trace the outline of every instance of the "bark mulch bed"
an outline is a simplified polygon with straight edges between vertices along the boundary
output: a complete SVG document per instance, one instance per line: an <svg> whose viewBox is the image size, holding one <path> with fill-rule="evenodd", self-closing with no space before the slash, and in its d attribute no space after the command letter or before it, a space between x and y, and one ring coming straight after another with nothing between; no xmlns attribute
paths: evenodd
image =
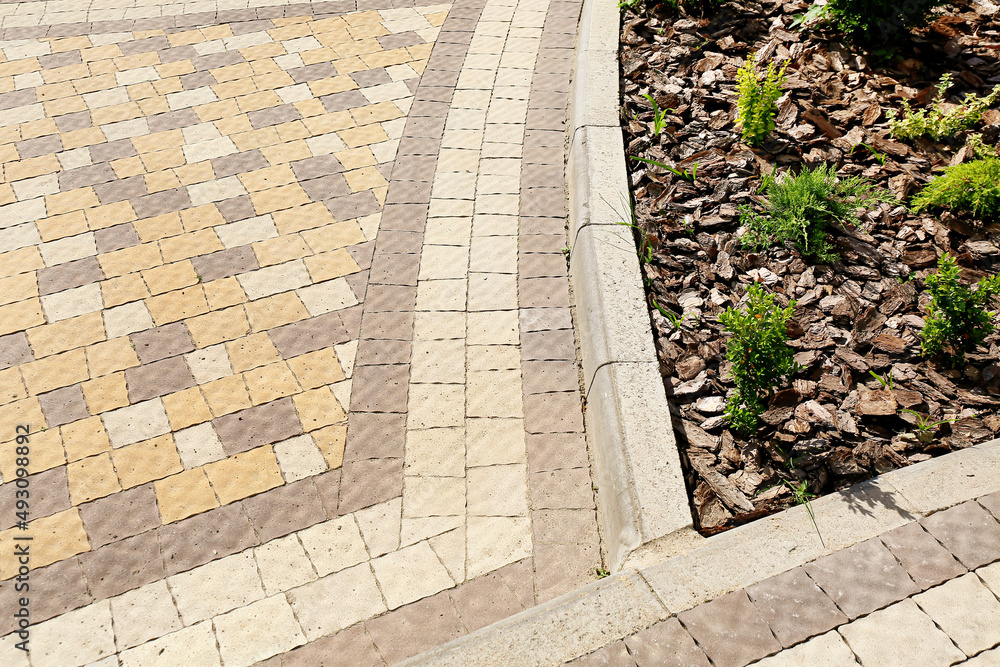
<svg viewBox="0 0 1000 667"><path fill-rule="evenodd" d="M962 1L945 8L946 12L888 59L854 50L835 31L797 31L790 23L808 4L732 2L700 14L659 6L624 12L621 44L622 122L627 153L698 171L694 184L637 161L629 160L637 223L644 231L653 257L644 266L652 324L698 527L708 535L794 505L796 499L786 484L806 481L810 494L830 493L881 473L994 438L1000 430L1000 335L995 334L960 368L921 356L919 335L929 299L923 281L946 251L957 257L965 280L975 280L1000 266L1000 225L986 225L962 214L914 215L902 204L941 168L969 158L962 139L949 143L896 141L889 134L886 113L908 98L920 106L930 101L941 74L953 72L952 103L971 91L985 96L1000 79L1000 11L994 4ZM752 204L760 211L762 175L776 169L833 164L841 175L861 175L894 192L901 202L866 212L861 227L835 230L832 237L841 260L824 266L812 263L792 247L776 246L760 253L746 250L737 237L740 204ZM798 301L788 332L801 370L775 395L755 437L741 438L729 430L722 414L731 387L719 313L740 301L752 281L764 282L782 304ZM755 49L763 52L759 62L791 59L774 134L755 151L741 142L735 113L737 68ZM954 422L939 425L928 443L916 437L915 417L903 409ZM1000 111L992 109L978 128L989 146L1000 136ZM656 137L647 93L669 110L664 131ZM653 306L653 302L685 319L678 329ZM886 156L883 164L861 142ZM893 381L890 390L873 373Z"/></svg>

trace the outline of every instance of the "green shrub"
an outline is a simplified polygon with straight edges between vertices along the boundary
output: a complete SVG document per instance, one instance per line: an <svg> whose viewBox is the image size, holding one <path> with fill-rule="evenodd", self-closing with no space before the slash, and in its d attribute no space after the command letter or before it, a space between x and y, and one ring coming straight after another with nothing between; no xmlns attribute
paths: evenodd
<svg viewBox="0 0 1000 667"><path fill-rule="evenodd" d="M966 211L981 219L988 220L1000 220L1000 158L990 157L945 168L944 174L936 178L912 198L913 209L918 213L930 208L949 208L956 211Z"/></svg>
<svg viewBox="0 0 1000 667"><path fill-rule="evenodd" d="M745 310L730 307L718 317L731 337L727 344L727 359L732 363L731 374L737 388L727 403L725 414L732 429L748 434L756 428L758 419L766 408L768 399L781 379L795 371L797 367L793 359L794 351L787 344L788 335L786 325L793 312L794 301L786 309L777 307L774 294L767 294L756 282L748 287L748 302Z"/></svg>
<svg viewBox="0 0 1000 667"><path fill-rule="evenodd" d="M970 128L980 121L985 110L995 103L1000 93L1000 86L995 87L987 96L981 98L973 93L967 94L963 104L946 112L941 112L940 105L945 99L946 92L952 86L952 78L950 74L944 74L937 85L937 93L930 108L913 111L907 100L902 100L903 117L899 120L896 110L890 110L887 114L891 134L896 137L908 139L915 139L925 135L937 141L943 138L955 136L959 132Z"/></svg>
<svg viewBox="0 0 1000 667"><path fill-rule="evenodd" d="M994 320L997 314L986 310L1000 293L1000 275L994 275L980 281L973 291L959 282L960 268L950 254L944 254L939 260L937 273L930 275L924 280L932 298L928 308L928 316L921 334L924 355L935 355L948 349L953 360L960 363L964 362L965 352L971 352L985 340L995 329Z"/></svg>
<svg viewBox="0 0 1000 667"><path fill-rule="evenodd" d="M896 200L890 191L883 190L859 177L838 178L835 171L826 164L811 170L805 166L798 175L770 181L764 190L768 200L762 215L745 206L741 210L741 222L746 228L743 238L744 246L760 249L775 243L791 241L806 255L823 262L829 262L836 258L827 236L827 224L832 220L854 223L858 222L858 212L880 202L892 202Z"/></svg>
<svg viewBox="0 0 1000 667"><path fill-rule="evenodd" d="M932 8L945 4L943 0L858 0L830 0L827 4L830 16L839 29L851 34L859 41L871 43L897 40L912 28L925 25L929 20Z"/></svg>
<svg viewBox="0 0 1000 667"><path fill-rule="evenodd" d="M759 145L774 129L777 110L776 100L782 95L781 88L784 82L784 73L787 62L778 71L773 62L769 64L762 82L758 77L755 60L757 53L750 53L738 71L739 94L738 103L738 116L742 125L742 139L750 145Z"/></svg>

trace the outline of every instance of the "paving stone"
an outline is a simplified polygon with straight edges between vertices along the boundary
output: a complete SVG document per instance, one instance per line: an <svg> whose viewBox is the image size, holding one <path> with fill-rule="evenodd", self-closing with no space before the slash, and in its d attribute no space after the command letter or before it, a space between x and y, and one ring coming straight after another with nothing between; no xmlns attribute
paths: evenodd
<svg viewBox="0 0 1000 667"><path fill-rule="evenodd" d="M171 324L132 334L131 338L140 361L145 364L193 351L195 347L185 324L180 322Z"/></svg>
<svg viewBox="0 0 1000 667"><path fill-rule="evenodd" d="M102 414L101 418L103 422L112 446L116 448L162 435L171 430L162 401L157 398Z"/></svg>
<svg viewBox="0 0 1000 667"><path fill-rule="evenodd" d="M623 640L638 667L678 666L709 667L708 659L676 618L671 618Z"/></svg>
<svg viewBox="0 0 1000 667"><path fill-rule="evenodd" d="M427 542L420 542L372 560L371 565L389 608L393 609L454 586L454 582Z"/></svg>
<svg viewBox="0 0 1000 667"><path fill-rule="evenodd" d="M108 598L162 579L165 575L158 538L158 533L155 529L124 540L111 543L93 551L80 555L79 561L91 593L98 600Z"/></svg>
<svg viewBox="0 0 1000 667"><path fill-rule="evenodd" d="M17 332L0 337L0 370L4 370L34 360L34 358L26 336L23 332Z"/></svg>
<svg viewBox="0 0 1000 667"><path fill-rule="evenodd" d="M268 330L268 335L281 355L285 359L346 342L350 338L338 313L330 313Z"/></svg>
<svg viewBox="0 0 1000 667"><path fill-rule="evenodd" d="M349 422L346 447L344 453L345 460L356 461L367 459L394 458L402 458L404 453L405 433L405 414L353 412L349 417Z"/></svg>
<svg viewBox="0 0 1000 667"><path fill-rule="evenodd" d="M112 617L114 621L117 648L122 650L136 646L183 628L183 626L166 581L157 581L111 599Z"/></svg>
<svg viewBox="0 0 1000 667"><path fill-rule="evenodd" d="M284 398L218 418L212 421L228 457L257 447L286 439L302 433L302 427L296 414L291 398Z"/></svg>
<svg viewBox="0 0 1000 667"><path fill-rule="evenodd" d="M630 654L624 641L616 641L596 651L566 663L575 667L635 667L637 663Z"/></svg>
<svg viewBox="0 0 1000 667"><path fill-rule="evenodd" d="M169 576L229 555L243 551L259 544L249 520L240 505L232 504L202 513L163 527L158 530L162 552L163 566Z"/></svg>
<svg viewBox="0 0 1000 667"><path fill-rule="evenodd" d="M43 394L38 396L38 401L49 427L55 427L89 417L89 413L80 385L76 384Z"/></svg>
<svg viewBox="0 0 1000 667"><path fill-rule="evenodd" d="M593 581L596 576L596 570L601 564L600 548L597 542L587 543L557 544L534 544L534 550L536 595L539 603L549 600Z"/></svg>
<svg viewBox="0 0 1000 667"><path fill-rule="evenodd" d="M298 531L326 520L321 500L312 479L305 479L272 490L244 500L243 505L254 526L260 542L265 543L294 531Z"/></svg>
<svg viewBox="0 0 1000 667"><path fill-rule="evenodd" d="M782 645L787 648L811 637L822 634L847 621L846 617L801 568L796 568L748 587L747 594Z"/></svg>
<svg viewBox="0 0 1000 667"><path fill-rule="evenodd" d="M196 624L147 643L122 652L120 656L122 667L138 667L158 663L166 665L187 665L222 666L211 621Z"/></svg>
<svg viewBox="0 0 1000 667"><path fill-rule="evenodd" d="M81 665L94 662L115 653L114 635L110 607L107 601L68 613L38 625L31 637L31 659L35 664L45 666L67 665L72 664Z"/></svg>
<svg viewBox="0 0 1000 667"><path fill-rule="evenodd" d="M367 633L364 625L357 625L328 637L324 637L283 655L283 667L382 667L383 661L375 647L374 643Z"/></svg>
<svg viewBox="0 0 1000 667"><path fill-rule="evenodd" d="M60 466L27 476L28 488L31 494L30 510L32 518L48 516L64 510L71 506L66 466ZM18 487L14 484L9 483L0 485L0 531L13 527L17 521L16 510L17 493Z"/></svg>
<svg viewBox="0 0 1000 667"><path fill-rule="evenodd" d="M990 513L974 502L967 502L924 518L920 522L929 533L940 542L966 567L972 569L992 562L1000 558L1000 524Z"/></svg>
<svg viewBox="0 0 1000 667"><path fill-rule="evenodd" d="M1000 492L996 492L994 493L977 499L977 502L988 510L1000 521Z"/></svg>
<svg viewBox="0 0 1000 667"><path fill-rule="evenodd" d="M386 611L374 577L367 562L326 576L315 581L287 592L288 599L308 640L313 640L325 635L329 635ZM336 599L338 604L330 605L331 599Z"/></svg>
<svg viewBox="0 0 1000 667"><path fill-rule="evenodd" d="M818 667L838 667L857 664L855 657L841 636L835 630L822 635L818 636L798 645L755 663L755 667L798 667L802 665L808 665Z"/></svg>
<svg viewBox="0 0 1000 667"><path fill-rule="evenodd" d="M781 644L775 639L761 615L749 600L745 591L741 590L723 596L678 615L680 621L711 660L713 665L743 665L781 650Z"/></svg>
<svg viewBox="0 0 1000 667"><path fill-rule="evenodd" d="M529 486L532 509L590 509L595 505L589 468L574 468L574 469L556 470L530 474Z"/></svg>
<svg viewBox="0 0 1000 667"><path fill-rule="evenodd" d="M97 257L86 257L72 261L41 269L37 272L38 288L38 294L44 296L91 284L105 279L99 263Z"/></svg>
<svg viewBox="0 0 1000 667"><path fill-rule="evenodd" d="M869 615L839 628L838 632L845 638L849 647L863 665L949 665L964 659L965 655L955 647L946 634L936 627L931 619L921 611L912 599L903 601Z"/></svg>
<svg viewBox="0 0 1000 667"><path fill-rule="evenodd" d="M449 592L458 612L463 626L469 633L524 610L521 603L499 573L493 573L464 583Z"/></svg>
<svg viewBox="0 0 1000 667"><path fill-rule="evenodd" d="M30 575L31 597L31 618L34 623L38 623L91 603L95 600L89 591L84 572L77 558L69 558L32 571ZM13 586L3 586L7 590L16 593ZM13 631L13 614L11 614L12 624L6 632Z"/></svg>
<svg viewBox="0 0 1000 667"><path fill-rule="evenodd" d="M125 370L125 376L128 388L130 402L137 403L162 396L195 386L195 381L187 364L182 357L176 356Z"/></svg>
<svg viewBox="0 0 1000 667"><path fill-rule="evenodd" d="M975 574L969 573L914 597L913 601L949 636L954 643L970 657L984 650L1000 644L1000 601L986 588Z"/></svg>
<svg viewBox="0 0 1000 667"><path fill-rule="evenodd" d="M226 557L195 568L187 572L175 575L167 579L179 612L187 626L249 604L264 597L264 591L257 572L256 564L251 553L247 552Z"/></svg>
<svg viewBox="0 0 1000 667"><path fill-rule="evenodd" d="M364 625L382 656L388 663L392 664L466 634L457 613L447 593L441 593L401 608L391 613L368 622Z"/></svg>
<svg viewBox="0 0 1000 667"><path fill-rule="evenodd" d="M971 659L965 662L961 663L965 667L996 667L1000 666L1000 648L996 648L982 653Z"/></svg>
<svg viewBox="0 0 1000 667"><path fill-rule="evenodd" d="M868 540L805 565L806 572L849 618L853 619L912 595L920 590L882 543L877 540Z"/></svg>
<svg viewBox="0 0 1000 667"><path fill-rule="evenodd" d="M159 526L160 522L153 487L147 484L102 498L80 506L80 511L93 549L133 536Z"/></svg>
<svg viewBox="0 0 1000 667"><path fill-rule="evenodd" d="M946 549L921 527L919 523L912 522L880 536L881 541L887 546L915 582L924 590L964 574L966 570Z"/></svg>
<svg viewBox="0 0 1000 667"><path fill-rule="evenodd" d="M301 631L290 606L283 595L276 595L235 610L213 619L222 659L226 665L248 666L305 643L305 637Z"/></svg>

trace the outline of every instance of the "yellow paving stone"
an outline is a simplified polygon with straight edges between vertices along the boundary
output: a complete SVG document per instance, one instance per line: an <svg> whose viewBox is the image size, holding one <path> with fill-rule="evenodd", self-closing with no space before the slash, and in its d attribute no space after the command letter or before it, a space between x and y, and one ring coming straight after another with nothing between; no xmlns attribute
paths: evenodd
<svg viewBox="0 0 1000 667"><path fill-rule="evenodd" d="M20 365L29 392L34 395L60 388L88 379L88 374L86 357L83 348L70 351Z"/></svg>
<svg viewBox="0 0 1000 667"><path fill-rule="evenodd" d="M37 246L30 246L5 253L0 253L0 276L11 276L35 270L45 266Z"/></svg>
<svg viewBox="0 0 1000 667"><path fill-rule="evenodd" d="M288 292L246 303L246 309L253 332L265 331L280 326L308 318L309 314L295 292Z"/></svg>
<svg viewBox="0 0 1000 667"><path fill-rule="evenodd" d="M199 163L183 165L174 170L181 184L188 185L210 181L215 179L215 175L210 161L204 161Z"/></svg>
<svg viewBox="0 0 1000 667"><path fill-rule="evenodd" d="M294 80L287 72L281 71L277 71L256 75L251 79L258 90L262 91L275 89L297 84Z"/></svg>
<svg viewBox="0 0 1000 667"><path fill-rule="evenodd" d="M91 377L95 378L139 365L139 360L127 337L119 337L87 347L85 353Z"/></svg>
<svg viewBox="0 0 1000 667"><path fill-rule="evenodd" d="M67 464L67 473L71 502L76 505L109 495L122 490L112 462L108 452L100 454Z"/></svg>
<svg viewBox="0 0 1000 667"><path fill-rule="evenodd" d="M133 99L136 99L145 116L149 116L157 114L169 112L170 108L166 98L160 95L150 86L151 92L149 96L145 99L139 99L133 95Z"/></svg>
<svg viewBox="0 0 1000 667"><path fill-rule="evenodd" d="M90 229L97 230L124 223L134 221L137 217L131 207L131 203L123 201L84 210Z"/></svg>
<svg viewBox="0 0 1000 667"><path fill-rule="evenodd" d="M180 215L184 231L194 231L227 223L214 204L208 204L183 210Z"/></svg>
<svg viewBox="0 0 1000 667"><path fill-rule="evenodd" d="M174 62L155 65L154 68L160 76L166 78L188 74L194 72L194 67L190 60L180 60Z"/></svg>
<svg viewBox="0 0 1000 667"><path fill-rule="evenodd" d="M259 92L258 88L252 80L248 77L213 85L211 87L213 91L220 100L223 99L237 98Z"/></svg>
<svg viewBox="0 0 1000 667"><path fill-rule="evenodd" d="M92 187L87 187L45 196L47 215L58 215L78 210L98 207L100 203Z"/></svg>
<svg viewBox="0 0 1000 667"><path fill-rule="evenodd" d="M322 203L316 202L305 205L274 212L272 218L279 233L284 235L332 224L336 222L329 210Z"/></svg>
<svg viewBox="0 0 1000 667"><path fill-rule="evenodd" d="M47 83L54 83L75 80L89 75L90 71L87 63L77 63L69 65L42 70L42 78Z"/></svg>
<svg viewBox="0 0 1000 667"><path fill-rule="evenodd" d="M205 465L204 469L220 501L224 505L265 491L283 485L283 478L272 448L269 444L226 459Z"/></svg>
<svg viewBox="0 0 1000 667"><path fill-rule="evenodd" d="M139 273L134 273L100 282L105 308L109 308L150 296L147 288Z"/></svg>
<svg viewBox="0 0 1000 667"><path fill-rule="evenodd" d="M87 77L74 80L74 86L79 94L83 94L111 89L117 87L117 82L115 76L111 74L100 74L93 76Z"/></svg>
<svg viewBox="0 0 1000 667"><path fill-rule="evenodd" d="M114 62L119 71L157 65L160 61L158 53L154 51L150 51L116 58Z"/></svg>
<svg viewBox="0 0 1000 667"><path fill-rule="evenodd" d="M240 174L238 177L248 191L253 192L260 191L297 182L296 176L288 165L279 165Z"/></svg>
<svg viewBox="0 0 1000 667"><path fill-rule="evenodd" d="M15 367L0 371L0 405L4 405L22 399L27 398L27 394L19 369Z"/></svg>
<svg viewBox="0 0 1000 667"><path fill-rule="evenodd" d="M281 263L304 257L313 253L302 238L296 234L292 235L282 236L251 244L259 265L263 267Z"/></svg>
<svg viewBox="0 0 1000 667"><path fill-rule="evenodd" d="M284 362L280 362L260 367L244 373L244 379L247 385L252 404L258 405L298 393L302 390L291 371Z"/></svg>
<svg viewBox="0 0 1000 667"><path fill-rule="evenodd" d="M182 261L153 268L143 271L141 275L145 281L151 295L156 295L191 286L199 282L193 266L190 260Z"/></svg>
<svg viewBox="0 0 1000 667"><path fill-rule="evenodd" d="M375 38L357 39L357 36L352 34L354 41L348 42L334 47L339 55L343 58L354 56L361 56L373 53L381 53L382 49L381 45ZM364 68L370 68L369 64L365 63ZM342 71L338 65L338 71Z"/></svg>
<svg viewBox="0 0 1000 667"><path fill-rule="evenodd" d="M360 227L356 221L345 221L310 230L303 231L302 236L313 250L318 253L361 243L366 240Z"/></svg>
<svg viewBox="0 0 1000 667"><path fill-rule="evenodd" d="M81 386L90 413L94 415L128 405L129 401L124 372L119 372L83 382Z"/></svg>
<svg viewBox="0 0 1000 667"><path fill-rule="evenodd" d="M172 170L168 170L147 174L144 179L147 191L151 194L175 188L180 186L180 181Z"/></svg>
<svg viewBox="0 0 1000 667"><path fill-rule="evenodd" d="M318 48L302 52L299 54L305 65L314 64L324 62L331 62L340 58L337 52L328 47Z"/></svg>
<svg viewBox="0 0 1000 667"><path fill-rule="evenodd" d="M341 69L341 64L346 61L337 61L338 70L342 74L335 77L309 82L309 87L314 96L319 97L326 95L358 89L358 84L350 77L345 69ZM353 69L347 67L346 69L353 71L365 70L364 64L357 60L358 67ZM330 115L345 114L349 116L348 112L338 112Z"/></svg>
<svg viewBox="0 0 1000 667"><path fill-rule="evenodd" d="M7 143L0 146L0 159L5 163L20 159L20 156L15 146L11 143Z"/></svg>
<svg viewBox="0 0 1000 667"><path fill-rule="evenodd" d="M17 198L11 185L5 183L0 185L0 205L5 205L17 201ZM15 156L13 159L18 159Z"/></svg>
<svg viewBox="0 0 1000 667"><path fill-rule="evenodd" d="M205 41L205 37L200 30L190 30L167 35L168 41L172 47L192 44Z"/></svg>
<svg viewBox="0 0 1000 667"><path fill-rule="evenodd" d="M376 198L380 206L384 207L387 195L388 186L387 185L383 187L379 187L372 189L372 192Z"/></svg>
<svg viewBox="0 0 1000 667"><path fill-rule="evenodd" d="M414 58L406 48L400 48L388 51L366 54L361 56L362 60L371 68L387 67L407 63Z"/></svg>
<svg viewBox="0 0 1000 667"><path fill-rule="evenodd" d="M415 45L407 48L412 58L421 61L425 61L429 58L435 43L427 43L425 44ZM410 66L416 69L413 65Z"/></svg>
<svg viewBox="0 0 1000 667"><path fill-rule="evenodd" d="M23 123L19 126L21 139L30 139L60 132L53 118L45 118L40 120ZM67 134L60 134L65 151L73 146L67 146Z"/></svg>
<svg viewBox="0 0 1000 667"><path fill-rule="evenodd" d="M220 101L194 107L194 111L202 122L210 122L237 115L241 112L235 100L223 100Z"/></svg>
<svg viewBox="0 0 1000 667"><path fill-rule="evenodd" d="M304 140L299 140L291 142L261 148L261 152L271 165L283 164L312 157L312 154Z"/></svg>
<svg viewBox="0 0 1000 667"><path fill-rule="evenodd" d="M210 308L215 309L219 309L245 302L247 298L236 277L229 277L208 282L203 284Z"/></svg>
<svg viewBox="0 0 1000 667"><path fill-rule="evenodd" d="M325 108L320 100L316 99L308 99L293 103L294 106L304 118L309 118L322 115L326 113ZM310 133L314 133L313 129L308 123L304 123L310 131Z"/></svg>
<svg viewBox="0 0 1000 667"><path fill-rule="evenodd" d="M250 198L257 215L264 215L276 211L310 203L310 199L300 185L296 183L290 185L282 186L263 191L250 193Z"/></svg>
<svg viewBox="0 0 1000 667"><path fill-rule="evenodd" d="M373 124L365 126L343 130L337 133L349 148L355 148L389 140L388 137L380 125Z"/></svg>
<svg viewBox="0 0 1000 667"><path fill-rule="evenodd" d="M305 431L310 432L319 428L344 421L347 415L330 389L325 386L296 395L292 398Z"/></svg>
<svg viewBox="0 0 1000 667"><path fill-rule="evenodd" d="M94 127L90 127L63 133L60 135L64 150L69 150L104 143L106 138L100 128Z"/></svg>
<svg viewBox="0 0 1000 667"><path fill-rule="evenodd" d="M0 335L16 332L45 323L45 319L42 313L40 300L36 298L31 298L16 303L0 306Z"/></svg>
<svg viewBox="0 0 1000 667"><path fill-rule="evenodd" d="M11 182L57 172L61 170L61 166L58 160L54 154L50 154L34 158L24 159L4 165L4 174L6 181Z"/></svg>
<svg viewBox="0 0 1000 667"><path fill-rule="evenodd" d="M243 79L248 79L253 73L252 67L250 63L244 62L208 70L209 73L221 84L231 81Z"/></svg>
<svg viewBox="0 0 1000 667"><path fill-rule="evenodd" d="M403 112L392 102L388 101L350 110L350 112L358 125L364 125L372 123L389 121L404 116Z"/></svg>
<svg viewBox="0 0 1000 667"><path fill-rule="evenodd" d="M30 343L36 359L46 357L66 351L100 342L106 339L103 319L100 312L95 312L26 330L26 334Z"/></svg>
<svg viewBox="0 0 1000 667"><path fill-rule="evenodd" d="M29 534L33 537L30 550L30 562L27 566L32 570L64 560L73 556L90 550L88 538L78 509L74 507L52 515L29 522L27 531L22 531L16 527L0 532L0 579L10 579L18 574L20 565L14 551L15 537Z"/></svg>
<svg viewBox="0 0 1000 667"><path fill-rule="evenodd" d="M59 53L81 49L91 48L92 44L90 40L87 36L76 36L64 38L54 39L49 40L51 53Z"/></svg>
<svg viewBox="0 0 1000 667"><path fill-rule="evenodd" d="M377 161L370 149L366 146L355 148L337 152L333 154L341 163L346 170L351 170L377 164Z"/></svg>
<svg viewBox="0 0 1000 667"><path fill-rule="evenodd" d="M181 216L176 212L171 212L162 215L135 221L134 226L141 241L147 243L165 238L179 235L184 232Z"/></svg>
<svg viewBox="0 0 1000 667"><path fill-rule="evenodd" d="M5 305L30 298L38 296L38 292L37 281L34 275L30 273L25 273L0 279L0 305Z"/></svg>
<svg viewBox="0 0 1000 667"><path fill-rule="evenodd" d="M104 254L98 255L98 261L104 273L108 278L112 278L154 267L163 263L158 245L154 243L143 243L138 245Z"/></svg>
<svg viewBox="0 0 1000 667"><path fill-rule="evenodd" d="M230 138L240 151L246 151L276 145L280 140L274 127L267 127L259 129L247 131L236 134L231 134Z"/></svg>
<svg viewBox="0 0 1000 667"><path fill-rule="evenodd" d="M211 420L213 416L209 407L198 387L194 387L163 396L162 400L171 426L174 431Z"/></svg>
<svg viewBox="0 0 1000 667"><path fill-rule="evenodd" d="M297 120L291 122L279 124L275 128L281 141L285 142L289 142L310 137L311 133L307 127L302 121Z"/></svg>
<svg viewBox="0 0 1000 667"><path fill-rule="evenodd" d="M182 131L178 129L151 134L133 137L130 140L138 154L150 154L168 147L182 147L185 143Z"/></svg>
<svg viewBox="0 0 1000 667"><path fill-rule="evenodd" d="M55 98L44 102L43 105L47 117L56 117L67 114L87 110L87 106L81 96L73 95L72 84L62 84L58 86L51 86L47 92ZM70 88L71 97L62 97L62 90L52 90L64 87ZM45 95L44 93L40 94L36 92L41 100Z"/></svg>
<svg viewBox="0 0 1000 667"><path fill-rule="evenodd" d="M277 350L265 333L256 333L244 338L226 343L226 349L229 354L232 367L236 374L266 364L279 361L281 358Z"/></svg>
<svg viewBox="0 0 1000 667"><path fill-rule="evenodd" d="M299 383L305 389L313 389L346 379L337 356L332 348L325 348L287 360L288 364Z"/></svg>
<svg viewBox="0 0 1000 667"><path fill-rule="evenodd" d="M199 284L191 287L146 299L145 302L154 322L157 326L192 317L208 312L208 306L203 290Z"/></svg>
<svg viewBox="0 0 1000 667"><path fill-rule="evenodd" d="M237 111L234 115L214 121L214 124L221 133L230 137L231 139L236 136L244 133L253 132L253 127L246 115Z"/></svg>
<svg viewBox="0 0 1000 667"><path fill-rule="evenodd" d="M447 11L426 15L425 18L432 26L436 27L440 27L445 21L448 15Z"/></svg>
<svg viewBox="0 0 1000 667"><path fill-rule="evenodd" d="M354 192L387 186L387 182L377 168L373 166L349 171L344 174L345 179L352 190Z"/></svg>
<svg viewBox="0 0 1000 667"><path fill-rule="evenodd" d="M0 63L0 76L9 76L41 70L37 57L28 58L4 63Z"/></svg>
<svg viewBox="0 0 1000 667"><path fill-rule="evenodd" d="M299 22L300 23L294 23L281 27L266 31L276 42L284 41L310 35L312 31L308 24Z"/></svg>
<svg viewBox="0 0 1000 667"><path fill-rule="evenodd" d="M120 480L121 488L126 489L170 476L183 471L183 467L172 434L165 434L155 438L118 449L111 452L111 457Z"/></svg>
<svg viewBox="0 0 1000 667"><path fill-rule="evenodd" d="M243 379L241 375L232 375L201 385L201 389L213 414L217 417L250 407L251 401Z"/></svg>
<svg viewBox="0 0 1000 667"><path fill-rule="evenodd" d="M265 109L283 104L279 96L274 91L262 91L235 98L241 112L244 113Z"/></svg>
<svg viewBox="0 0 1000 667"><path fill-rule="evenodd" d="M100 125L134 119L142 117L143 113L137 103L131 102L93 110L91 112L92 121L94 125Z"/></svg>
<svg viewBox="0 0 1000 667"><path fill-rule="evenodd" d="M184 165L186 161L181 147L173 146L173 147L147 152L139 150L139 156L147 172L155 172L170 169ZM133 141L139 138L134 137Z"/></svg>
<svg viewBox="0 0 1000 667"><path fill-rule="evenodd" d="M43 242L80 234L89 230L85 213L81 210L64 214L51 216L35 222Z"/></svg>
<svg viewBox="0 0 1000 667"><path fill-rule="evenodd" d="M185 321L196 347L202 348L219 343L238 339L250 333L250 326L242 306L237 305L232 307L208 313Z"/></svg>
<svg viewBox="0 0 1000 667"><path fill-rule="evenodd" d="M66 464L66 459L60 429L44 429L44 423L30 412L22 414L23 420L10 424L10 428L4 431L7 442L0 446L0 471L6 483L17 478L17 456L15 447L16 441L16 426L21 425L29 426L30 432L30 460L26 469L32 474L45 471ZM4 406L5 412L12 406Z"/></svg>
<svg viewBox="0 0 1000 667"><path fill-rule="evenodd" d="M100 60L110 58L120 57L122 54L120 48L117 44L107 44L109 45L92 46L81 50L81 59L85 62Z"/></svg>
<svg viewBox="0 0 1000 667"><path fill-rule="evenodd" d="M165 96L171 93L183 91L183 85L178 77L171 77L169 78L165 78L152 82L154 90L160 95Z"/></svg>
<svg viewBox="0 0 1000 667"><path fill-rule="evenodd" d="M154 487L162 523L168 524L220 506L203 468L197 467L155 482Z"/></svg>
<svg viewBox="0 0 1000 667"><path fill-rule="evenodd" d="M173 237L164 239L159 242L164 261L175 261L223 250L224 247L213 229L203 229L193 232L189 232Z"/></svg>
<svg viewBox="0 0 1000 667"><path fill-rule="evenodd" d="M351 274L360 271L360 267L346 250L342 248L333 251L306 258L305 263L311 278L316 283Z"/></svg>
<svg viewBox="0 0 1000 667"><path fill-rule="evenodd" d="M202 28L201 31L205 40L225 39L233 36L232 30L230 26L226 24L214 25Z"/></svg>
<svg viewBox="0 0 1000 667"><path fill-rule="evenodd" d="M346 439L347 423L333 425L313 431L309 434L322 454L330 469L335 469L342 466Z"/></svg>

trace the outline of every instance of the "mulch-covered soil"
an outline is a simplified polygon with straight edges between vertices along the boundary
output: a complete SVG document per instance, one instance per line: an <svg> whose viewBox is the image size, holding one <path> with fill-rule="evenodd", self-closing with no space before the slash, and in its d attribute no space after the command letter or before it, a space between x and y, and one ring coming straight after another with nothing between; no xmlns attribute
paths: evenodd
<svg viewBox="0 0 1000 667"><path fill-rule="evenodd" d="M694 184L638 161L629 160L637 223L646 232L653 259L644 265L653 331L697 520L703 533L713 533L790 506L796 501L785 483L807 481L809 493L821 495L888 471L997 437L1000 427L1000 335L995 334L959 368L921 355L920 336L929 299L923 281L946 251L957 257L968 282L995 271L1000 263L1000 228L960 214L912 214L903 204L943 166L969 159L962 136L952 142L898 141L889 136L886 112L908 98L921 107L931 100L941 74L954 73L950 102L959 103L967 91L985 95L1000 81L1000 11L994 4L961 0L887 59L851 48L847 39L831 30L799 32L790 23L808 4L733 2L705 12L655 7L624 13L621 45L622 119L627 153L698 171ZM839 174L864 176L895 193L901 202L866 212L861 227L833 229L833 241L841 260L820 266L789 245L757 252L743 248L738 237L740 205L749 204L760 210L762 174L825 163L835 166ZM732 388L719 313L740 301L752 280L764 283L783 305L798 302L788 331L801 371L776 392L755 436L746 439L728 430L722 409ZM790 60L774 134L756 150L742 143L736 118L736 71L752 51L760 51L759 62ZM996 145L1000 131L1000 110L989 110L978 128L988 145ZM915 417L904 409L928 415L931 420L956 420L936 426L933 438L916 438ZM655 135L647 93L669 111L663 133ZM686 316L678 329L653 306ZM886 156L883 163L861 142ZM871 373L892 380L891 390Z"/></svg>

